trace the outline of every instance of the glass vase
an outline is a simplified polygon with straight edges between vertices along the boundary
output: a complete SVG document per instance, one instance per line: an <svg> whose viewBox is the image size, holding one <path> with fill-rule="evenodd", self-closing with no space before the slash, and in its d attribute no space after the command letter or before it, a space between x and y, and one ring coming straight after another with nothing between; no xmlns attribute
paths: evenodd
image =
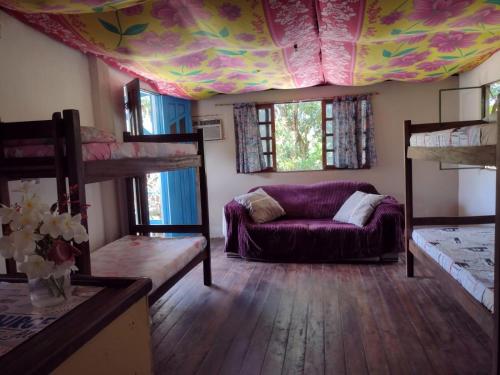
<svg viewBox="0 0 500 375"><path fill-rule="evenodd" d="M63 275L58 277L52 275L46 278L28 278L30 299L33 306L38 307L46 307L55 306L64 303L71 293L71 289L70 270Z"/></svg>

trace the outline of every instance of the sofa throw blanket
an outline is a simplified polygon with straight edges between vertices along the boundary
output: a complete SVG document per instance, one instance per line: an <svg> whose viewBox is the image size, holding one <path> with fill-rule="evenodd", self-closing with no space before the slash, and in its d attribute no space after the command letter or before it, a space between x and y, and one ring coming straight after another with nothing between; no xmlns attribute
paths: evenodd
<svg viewBox="0 0 500 375"><path fill-rule="evenodd" d="M248 259L271 261L322 262L379 256L384 254L404 251L404 222L403 207L394 198L386 197L377 207L365 226L361 228L351 224L335 222L331 219L346 200L356 191L374 194L379 194L371 184L348 181L339 181L307 185L281 185L265 186L266 192L277 201L287 214L271 222L258 225L253 221L245 208L233 200L225 206L224 212L227 224L227 238L225 252Z"/></svg>

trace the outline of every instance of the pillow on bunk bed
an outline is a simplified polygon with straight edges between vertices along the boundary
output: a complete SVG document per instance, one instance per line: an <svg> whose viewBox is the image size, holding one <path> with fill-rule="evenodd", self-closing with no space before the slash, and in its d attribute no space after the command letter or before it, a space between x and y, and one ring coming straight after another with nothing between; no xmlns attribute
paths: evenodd
<svg viewBox="0 0 500 375"><path fill-rule="evenodd" d="M385 197L385 195L371 194L365 193L360 191L356 191L346 200L334 217L333 220L345 223L353 224L359 227L363 227L375 209Z"/></svg>
<svg viewBox="0 0 500 375"><path fill-rule="evenodd" d="M261 188L260 188L252 192L235 197L234 200L246 208L253 220L257 223L265 223L273 220L281 216L285 215L285 211L277 201L270 196Z"/></svg>
<svg viewBox="0 0 500 375"><path fill-rule="evenodd" d="M117 142L116 137L112 134L106 131L93 127L82 126L80 129L81 137L81 144L94 143L113 143ZM9 140L4 142L4 145L8 147L24 146L35 145L42 145L51 144L52 140L48 138L28 138L30 139Z"/></svg>

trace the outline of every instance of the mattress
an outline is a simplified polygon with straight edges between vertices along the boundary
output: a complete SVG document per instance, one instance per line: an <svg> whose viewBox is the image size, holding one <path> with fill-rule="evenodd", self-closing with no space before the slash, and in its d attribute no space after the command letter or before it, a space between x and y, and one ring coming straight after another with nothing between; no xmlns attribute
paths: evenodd
<svg viewBox="0 0 500 375"><path fill-rule="evenodd" d="M495 228L493 224L453 227L440 227L420 228L413 231L412 238L417 245L457 281L478 301L491 311L493 311L494 299L493 295L494 277L494 242Z"/></svg>
<svg viewBox="0 0 500 375"><path fill-rule="evenodd" d="M490 123L488 124L484 124L433 132L412 134L410 138L410 146L423 147L457 147L472 146L495 145L497 137L497 123Z"/></svg>
<svg viewBox="0 0 500 375"><path fill-rule="evenodd" d="M111 160L133 158L161 158L178 156L197 155L197 146L192 143L163 143L141 142L127 142L123 143L115 142L109 143L88 143L82 144L83 161ZM13 147L5 147L4 152L6 158L41 157L49 157L54 155L54 149L53 145L45 144L40 144L36 145L25 145Z"/></svg>
<svg viewBox="0 0 500 375"><path fill-rule="evenodd" d="M147 277L151 279L153 285L152 292L184 267L206 247L206 239L202 236L175 238L152 237L128 235L104 246L91 254L92 276L119 277Z"/></svg>

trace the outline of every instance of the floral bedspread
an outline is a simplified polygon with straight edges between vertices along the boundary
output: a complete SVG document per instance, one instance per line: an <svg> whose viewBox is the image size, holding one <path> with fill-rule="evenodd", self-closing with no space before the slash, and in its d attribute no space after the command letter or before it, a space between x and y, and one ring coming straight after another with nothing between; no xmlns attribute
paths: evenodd
<svg viewBox="0 0 500 375"><path fill-rule="evenodd" d="M216 0L64 0L44 1L22 0L0 0L0 6L22 21L72 47L99 57L112 66L142 78L162 93L184 98L201 99L219 93L231 94L263 90L307 87L325 83L354 86L363 85L389 80L420 82L438 80L475 67L500 48L500 5L498 0L295 0L246 0L238 1Z"/></svg>
<svg viewBox="0 0 500 375"><path fill-rule="evenodd" d="M90 161L116 159L135 158L143 158L181 156L194 155L198 152L195 145L191 143L161 143L139 142L129 142L123 143L113 142L111 143L90 143L82 144L83 161ZM5 157L48 157L54 155L54 150L52 145L45 145L28 145L13 147L5 147Z"/></svg>

